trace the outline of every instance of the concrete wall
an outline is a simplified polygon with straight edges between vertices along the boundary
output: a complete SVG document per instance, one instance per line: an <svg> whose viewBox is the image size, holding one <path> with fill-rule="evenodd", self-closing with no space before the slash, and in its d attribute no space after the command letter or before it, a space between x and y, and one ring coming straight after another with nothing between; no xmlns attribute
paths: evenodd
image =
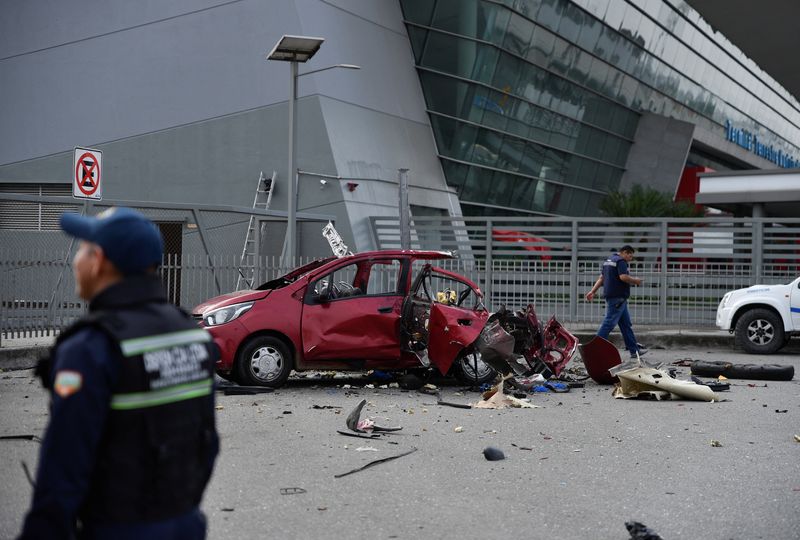
<svg viewBox="0 0 800 540"><path fill-rule="evenodd" d="M692 141L695 125L652 113L643 113L639 120L634 138L620 186L620 191L627 191L635 184L651 187L662 192L673 193L678 185Z"/></svg>
<svg viewBox="0 0 800 540"><path fill-rule="evenodd" d="M278 172L272 209L286 209L288 63L265 61L265 55L284 33L326 37L320 52L299 73L339 63L360 64L361 71L335 69L298 78L298 133L297 166L303 170L344 177L320 190L319 179L300 177L298 209L337 216L337 228L354 251L373 248L366 225L368 215L397 214L396 179L398 167L411 168L411 198L460 214L459 204L447 186L438 159L398 2L361 0L214 0L140 4L116 0L78 0L66 4L34 0L3 5L0 30L0 182L71 182L72 147L91 146L103 150L103 195L109 199L251 205L259 172ZM319 242L303 241L316 235L317 226L301 225L301 254L319 250ZM345 176L360 184L354 193L347 190Z"/></svg>

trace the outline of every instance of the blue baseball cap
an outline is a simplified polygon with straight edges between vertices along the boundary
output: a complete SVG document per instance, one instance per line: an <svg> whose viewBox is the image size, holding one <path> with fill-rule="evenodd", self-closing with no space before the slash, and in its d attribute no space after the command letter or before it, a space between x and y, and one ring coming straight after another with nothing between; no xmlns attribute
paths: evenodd
<svg viewBox="0 0 800 540"><path fill-rule="evenodd" d="M157 226L138 211L124 207L112 207L91 218L72 213L63 213L60 219L61 228L70 235L99 245L106 256L120 272L126 275L143 273L148 269L162 263L163 241Z"/></svg>

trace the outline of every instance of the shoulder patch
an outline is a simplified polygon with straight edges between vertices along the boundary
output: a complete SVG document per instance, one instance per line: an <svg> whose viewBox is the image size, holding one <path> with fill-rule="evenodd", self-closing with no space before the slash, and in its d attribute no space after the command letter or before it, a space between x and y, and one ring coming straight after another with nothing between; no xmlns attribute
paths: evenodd
<svg viewBox="0 0 800 540"><path fill-rule="evenodd" d="M66 398L80 390L82 386L82 376L80 372L69 370L61 370L56 375L53 390L62 398Z"/></svg>

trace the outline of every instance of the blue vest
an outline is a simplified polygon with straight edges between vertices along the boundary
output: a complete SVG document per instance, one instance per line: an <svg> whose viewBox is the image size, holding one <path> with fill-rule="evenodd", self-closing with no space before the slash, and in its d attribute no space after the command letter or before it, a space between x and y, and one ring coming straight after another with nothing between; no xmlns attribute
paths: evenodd
<svg viewBox="0 0 800 540"><path fill-rule="evenodd" d="M91 326L107 334L119 349L111 361L118 362L119 376L113 388L109 414L99 445L87 496L79 515L84 522L141 522L162 520L185 513L198 506L210 476L214 459L218 450L218 437L214 421L213 369L218 353L208 333L196 325L184 312L165 301L146 300L136 304L94 311L61 334L56 345L82 328Z"/></svg>

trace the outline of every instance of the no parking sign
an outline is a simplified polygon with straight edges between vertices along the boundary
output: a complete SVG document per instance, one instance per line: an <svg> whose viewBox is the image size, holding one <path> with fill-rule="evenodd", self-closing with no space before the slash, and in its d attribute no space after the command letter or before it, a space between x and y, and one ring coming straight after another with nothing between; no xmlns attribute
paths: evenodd
<svg viewBox="0 0 800 540"><path fill-rule="evenodd" d="M102 186L101 182L102 168L102 152L98 150L85 148L75 148L74 152L73 175L73 198L86 199L102 200Z"/></svg>

